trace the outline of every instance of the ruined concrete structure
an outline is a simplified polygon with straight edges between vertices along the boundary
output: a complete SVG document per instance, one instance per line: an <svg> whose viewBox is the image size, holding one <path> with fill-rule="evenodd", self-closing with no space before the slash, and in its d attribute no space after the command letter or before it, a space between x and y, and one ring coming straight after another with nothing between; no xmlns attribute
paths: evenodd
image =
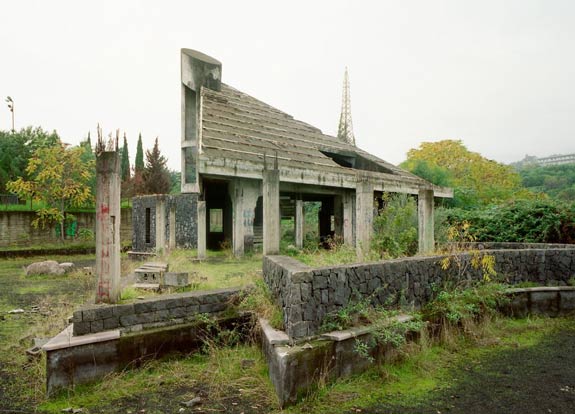
<svg viewBox="0 0 575 414"><path fill-rule="evenodd" d="M120 298L120 249L121 245L120 232L120 222L121 218L120 207L120 185L121 181L120 174L120 158L118 150L118 138L106 147L101 135L102 130L98 129L99 137L96 149L96 250L96 274L98 278L98 282L95 299L96 303L117 303Z"/></svg>
<svg viewBox="0 0 575 414"><path fill-rule="evenodd" d="M134 200L134 223L133 250L162 249L168 247L196 247L201 258L207 249L216 249L224 242L229 242L236 256L261 243L265 254L276 254L280 250L280 218L294 217L295 245L303 246L303 202L322 202L319 214L319 237L338 236L347 244L356 246L360 255L368 249L373 229L374 214L383 206L383 192L412 194L418 196L420 209L420 251L425 252L433 250L433 197L452 197L452 189L438 187L366 152L346 140L323 134L320 130L242 92L222 82L222 64L218 61L195 50L181 49L182 142L182 195L139 197Z"/></svg>

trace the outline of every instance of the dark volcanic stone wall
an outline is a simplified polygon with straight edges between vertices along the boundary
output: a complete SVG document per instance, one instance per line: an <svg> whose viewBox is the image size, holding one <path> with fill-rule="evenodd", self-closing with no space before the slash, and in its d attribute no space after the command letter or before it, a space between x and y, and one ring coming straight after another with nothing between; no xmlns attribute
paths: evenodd
<svg viewBox="0 0 575 414"><path fill-rule="evenodd" d="M74 336L89 334L119 328L128 332L174 325L194 321L198 314L210 314L225 311L230 305L232 297L240 293L240 289L218 289L220 290L187 292L181 294L165 295L154 298L139 301L131 304L115 305L95 305L73 312L73 330Z"/></svg>
<svg viewBox="0 0 575 414"><path fill-rule="evenodd" d="M133 251L146 251L155 249L156 245L156 204L162 197L165 201L165 239L168 243L170 236L170 211L175 208L176 232L176 246L183 248L197 248L197 205L198 195L193 193L185 193L176 195L157 195L141 196L133 198L132 217L133 228L132 247ZM150 242L146 244L145 232L146 228L145 223L146 208L150 208Z"/></svg>
<svg viewBox="0 0 575 414"><path fill-rule="evenodd" d="M435 289L441 287L446 280L456 281L464 277L470 280L481 280L482 273L468 265L471 258L470 254L464 253L459 256L459 261L467 270L462 277L457 265L453 265L447 270L441 269L440 262L445 256L418 257L371 263L367 263L320 268L311 268L289 257L277 256L265 256L263 266L264 278L272 293L277 299L283 311L286 331L291 338L298 338L317 334L326 314L337 310L348 304L350 300L369 297L373 305L404 305L418 308L424 305L430 300ZM566 285L568 280L575 275L575 248L569 249L534 249L488 250L482 252L495 256L497 276L512 284L528 281L549 285Z"/></svg>

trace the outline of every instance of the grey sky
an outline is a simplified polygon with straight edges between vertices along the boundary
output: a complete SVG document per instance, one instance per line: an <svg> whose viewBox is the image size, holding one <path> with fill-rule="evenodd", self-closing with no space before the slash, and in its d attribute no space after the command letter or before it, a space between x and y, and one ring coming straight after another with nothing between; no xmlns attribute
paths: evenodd
<svg viewBox="0 0 575 414"><path fill-rule="evenodd" d="M17 129L30 124L57 130L66 142L77 143L99 122L107 132L119 128L128 134L131 158L135 153L137 134L141 131L146 149L152 146L156 135L172 169L179 169L180 113L179 48L185 47L199 50L223 62L223 81L331 134L337 132L344 67L349 66L354 127L358 145L392 163L404 161L406 152L424 141L461 138L469 149L501 162L517 161L527 154L540 156L575 152L575 1L485 1L268 1L0 1L1 18L0 29L0 129L10 129L10 115L3 101L8 94L14 98Z"/></svg>

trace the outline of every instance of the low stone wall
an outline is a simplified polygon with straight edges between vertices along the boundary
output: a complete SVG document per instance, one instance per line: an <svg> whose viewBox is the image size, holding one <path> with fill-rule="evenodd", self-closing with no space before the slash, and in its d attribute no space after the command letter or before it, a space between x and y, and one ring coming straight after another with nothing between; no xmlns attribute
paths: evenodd
<svg viewBox="0 0 575 414"><path fill-rule="evenodd" d="M37 217L36 212L32 211L0 211L0 247L27 246L45 243L55 242L59 241L54 228L34 228L31 224ZM132 212L130 208L121 209L121 222L120 235L122 242L131 242L132 238ZM95 232L96 214L92 213L78 212L80 213L73 213L76 219L77 223L76 233L83 229L87 229Z"/></svg>
<svg viewBox="0 0 575 414"><path fill-rule="evenodd" d="M373 305L397 305L421 307L431 299L435 288L441 287L446 280L456 281L464 277L469 280L479 280L483 277L482 272L470 266L472 253L463 253L452 259L450 269L443 270L440 263L446 256L417 257L370 263L366 263L317 268L311 268L289 257L277 256L265 256L263 266L264 279L283 310L286 332L292 339L316 335L326 314L337 310L348 304L350 300L369 297ZM575 275L575 245L573 248L486 250L481 253L494 256L497 275L507 283L533 282L546 285L566 285L568 280Z"/></svg>
<svg viewBox="0 0 575 414"><path fill-rule="evenodd" d="M195 320L197 315L203 313L210 314L225 311L229 307L233 296L240 294L240 289L219 289L208 291L199 291L168 295L142 300L131 304L115 305L95 305L75 311L73 315L73 335L78 336L100 332L119 328L122 332L132 332L186 323Z"/></svg>

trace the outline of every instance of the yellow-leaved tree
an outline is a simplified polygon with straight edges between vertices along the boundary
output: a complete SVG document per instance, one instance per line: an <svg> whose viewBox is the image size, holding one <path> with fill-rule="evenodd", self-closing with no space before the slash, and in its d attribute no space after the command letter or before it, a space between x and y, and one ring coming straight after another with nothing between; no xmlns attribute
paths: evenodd
<svg viewBox="0 0 575 414"><path fill-rule="evenodd" d="M31 223L35 227L44 227L56 224L60 226L60 236L64 241L64 221L66 211L73 207L81 207L93 201L93 195L90 188L90 181L94 174L95 170L94 160L85 160L83 156L85 149L81 147L71 147L59 142L51 146L37 149L29 160L26 170L29 179L19 178L6 184L7 189L22 198L29 198L41 203L42 207L38 209L36 219Z"/></svg>
<svg viewBox="0 0 575 414"><path fill-rule="evenodd" d="M430 177L422 176L431 181L436 177L441 177L443 181L434 184L453 186L455 193L455 205L462 207L477 207L508 200L512 198L529 198L532 194L523 188L519 174L511 167L486 158L478 153L469 151L460 140L444 140L436 142L423 142L419 148L409 150L407 159L401 166L417 174L419 170Z"/></svg>

